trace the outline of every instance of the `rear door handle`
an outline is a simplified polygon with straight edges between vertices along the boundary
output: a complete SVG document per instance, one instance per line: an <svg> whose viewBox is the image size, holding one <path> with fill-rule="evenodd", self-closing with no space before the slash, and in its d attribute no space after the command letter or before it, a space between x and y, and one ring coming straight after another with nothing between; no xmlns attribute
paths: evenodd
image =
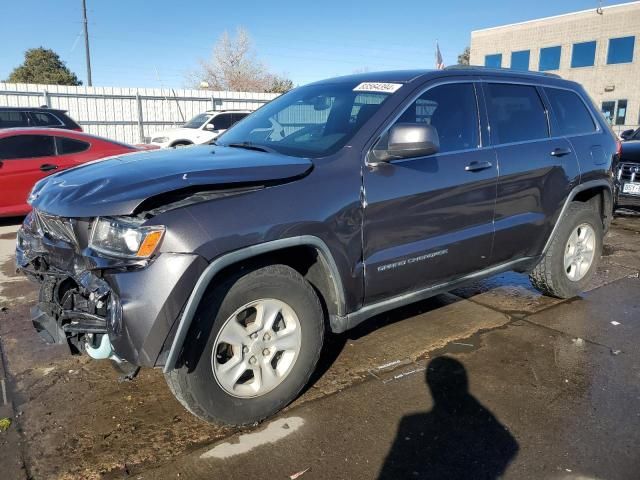
<svg viewBox="0 0 640 480"><path fill-rule="evenodd" d="M567 148L555 148L551 153L551 155L556 157L560 157L571 154L572 153L571 149Z"/></svg>
<svg viewBox="0 0 640 480"><path fill-rule="evenodd" d="M58 168L58 166L53 164L43 164L40 166L40 170L44 172L54 170Z"/></svg>
<svg viewBox="0 0 640 480"><path fill-rule="evenodd" d="M484 170L492 167L492 163L488 161L474 161L469 164L465 166L465 171L470 172L474 172Z"/></svg>

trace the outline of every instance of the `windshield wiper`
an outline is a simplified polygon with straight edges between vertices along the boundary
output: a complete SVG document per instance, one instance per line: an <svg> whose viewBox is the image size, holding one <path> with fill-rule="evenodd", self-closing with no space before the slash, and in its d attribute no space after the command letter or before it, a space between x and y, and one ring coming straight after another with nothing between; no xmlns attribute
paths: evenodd
<svg viewBox="0 0 640 480"><path fill-rule="evenodd" d="M223 146L235 148L241 148L251 150L264 152L273 154L274 150L267 147L261 145L257 145L250 142L242 142L240 143L230 143Z"/></svg>

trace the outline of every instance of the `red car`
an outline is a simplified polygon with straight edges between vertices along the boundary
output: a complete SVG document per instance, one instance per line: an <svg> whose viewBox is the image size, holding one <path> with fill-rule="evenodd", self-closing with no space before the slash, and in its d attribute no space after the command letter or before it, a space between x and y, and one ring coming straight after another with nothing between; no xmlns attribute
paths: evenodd
<svg viewBox="0 0 640 480"><path fill-rule="evenodd" d="M149 146L137 147L76 131L51 128L10 128L0 130L0 217L23 215L30 211L30 207L27 203L28 194L36 182L47 175L91 161L115 155L131 153L149 149Z"/></svg>

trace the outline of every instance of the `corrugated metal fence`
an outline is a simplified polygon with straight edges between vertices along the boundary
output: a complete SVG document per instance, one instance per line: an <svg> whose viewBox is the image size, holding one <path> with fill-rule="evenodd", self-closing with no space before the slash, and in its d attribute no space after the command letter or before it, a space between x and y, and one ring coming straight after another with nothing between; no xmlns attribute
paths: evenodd
<svg viewBox="0 0 640 480"><path fill-rule="evenodd" d="M249 109L254 110L277 96L277 94L248 92L217 92L202 90L146 88L135 88L68 86L4 83L0 81L0 106L24 106L35 107L45 105L54 108L66 110L72 118L78 122L86 132L129 143L141 143L155 132L165 128L179 125L205 110Z"/></svg>

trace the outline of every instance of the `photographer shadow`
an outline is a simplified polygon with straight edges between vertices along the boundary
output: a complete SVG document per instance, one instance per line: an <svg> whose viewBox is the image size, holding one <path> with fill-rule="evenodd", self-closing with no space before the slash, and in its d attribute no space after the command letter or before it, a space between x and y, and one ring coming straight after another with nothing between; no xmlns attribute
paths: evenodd
<svg viewBox="0 0 640 480"><path fill-rule="evenodd" d="M517 441L489 410L482 405L469 393L467 373L462 363L450 357L443 356L431 360L426 371L426 381L434 402L432 411L406 416L401 420L395 440L379 475L379 480L420 479L500 479L519 450Z"/></svg>

